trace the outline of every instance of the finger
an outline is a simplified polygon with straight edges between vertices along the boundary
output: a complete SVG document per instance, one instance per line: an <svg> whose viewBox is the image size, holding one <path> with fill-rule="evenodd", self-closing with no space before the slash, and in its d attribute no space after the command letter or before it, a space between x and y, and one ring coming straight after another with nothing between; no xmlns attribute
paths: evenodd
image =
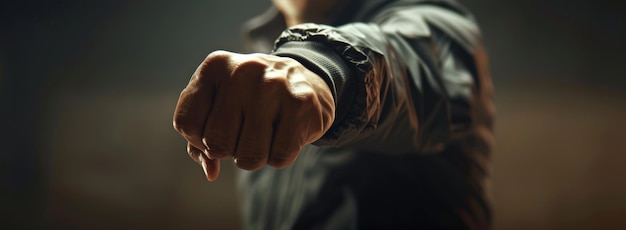
<svg viewBox="0 0 626 230"><path fill-rule="evenodd" d="M273 136L273 128L280 105L280 100L277 96L286 93L286 81L278 77L269 76L269 78L265 78L261 81L255 82L260 85L254 92L255 102L250 104L244 116L244 120L237 145L235 156L235 163L237 167L248 170L256 170L264 167L268 159Z"/></svg>
<svg viewBox="0 0 626 230"><path fill-rule="evenodd" d="M201 149L205 148L201 142L202 134L204 127L205 121L210 110L215 96L215 90L220 79L228 77L228 67L230 64L227 57L229 54L225 52L212 52L197 69L190 80L188 85L181 93L174 113L173 124L175 129L196 148Z"/></svg>
<svg viewBox="0 0 626 230"><path fill-rule="evenodd" d="M225 79L217 94L215 101L214 108L210 113L204 128L202 141L207 150L207 156L213 159L222 159L229 158L233 156L236 148L242 123L242 107L241 90L238 84L234 83L231 79Z"/></svg>
<svg viewBox="0 0 626 230"><path fill-rule="evenodd" d="M269 112L271 110L260 111L262 110L253 110L246 113L241 131L239 140L234 158L235 164L238 167L247 170L257 170L265 166L268 158L272 140L273 129L272 125L273 117Z"/></svg>
<svg viewBox="0 0 626 230"><path fill-rule="evenodd" d="M187 149L188 153L191 158L203 168L203 171L208 181L215 181L219 175L220 168L220 164L219 160L212 160L207 157L202 151L194 147L188 142Z"/></svg>
<svg viewBox="0 0 626 230"><path fill-rule="evenodd" d="M216 180L219 175L220 169L220 160L218 159L209 159L206 155L202 154L201 157L203 158L202 165L204 171L206 176L207 180L211 182Z"/></svg>
<svg viewBox="0 0 626 230"><path fill-rule="evenodd" d="M308 125L295 119L288 119L294 117L285 117L277 122L274 133L274 137L271 145L270 154L267 163L269 165L276 168L284 168L294 163L303 145L304 139L302 135L308 127Z"/></svg>

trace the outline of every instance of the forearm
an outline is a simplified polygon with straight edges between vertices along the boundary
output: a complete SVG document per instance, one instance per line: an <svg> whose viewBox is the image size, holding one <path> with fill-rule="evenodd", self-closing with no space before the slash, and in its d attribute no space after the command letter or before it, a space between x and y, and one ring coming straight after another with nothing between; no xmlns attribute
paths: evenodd
<svg viewBox="0 0 626 230"><path fill-rule="evenodd" d="M380 57L371 57L367 55L381 55L364 49L369 48L356 46L355 39L352 34L345 34L341 29L317 24L303 24L287 30L278 38L274 54L281 56L288 56L300 61L308 68L325 79L335 96L336 110L335 120L330 130L314 144L319 145L341 146L351 142L369 131L374 130L377 115L380 111L379 95L380 89L371 87L377 83L373 81L372 61Z"/></svg>
<svg viewBox="0 0 626 230"><path fill-rule="evenodd" d="M444 142L453 135L471 124L471 99L477 90L474 83L477 75L472 65L471 52L479 38L477 29L474 23L466 17L446 10L431 6L414 6L408 9L392 10L380 15L375 23L355 23L336 28L312 24L306 24L291 28L283 33L277 42L276 54L293 57L302 61L309 69L318 69L317 73L322 76L333 90L337 107L337 118L329 131L315 144L324 145L343 145L376 132L380 125L396 118L401 113L408 113L411 128L416 144L421 148L428 148L435 143Z"/></svg>

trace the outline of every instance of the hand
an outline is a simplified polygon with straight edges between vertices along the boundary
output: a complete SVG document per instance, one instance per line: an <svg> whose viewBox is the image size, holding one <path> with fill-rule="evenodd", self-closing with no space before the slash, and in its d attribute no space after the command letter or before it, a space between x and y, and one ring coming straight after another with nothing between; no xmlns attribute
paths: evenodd
<svg viewBox="0 0 626 230"><path fill-rule="evenodd" d="M334 120L334 99L328 86L321 77L310 71L298 62L290 58L261 54L240 54L223 51L217 51L212 53L202 62L181 94L174 115L174 127L188 142L187 150L190 157L202 166L209 182L215 180L219 173L219 159L233 158L237 167L248 170L256 170L268 165L278 168L287 167L293 163L302 147L319 139L330 127Z"/></svg>

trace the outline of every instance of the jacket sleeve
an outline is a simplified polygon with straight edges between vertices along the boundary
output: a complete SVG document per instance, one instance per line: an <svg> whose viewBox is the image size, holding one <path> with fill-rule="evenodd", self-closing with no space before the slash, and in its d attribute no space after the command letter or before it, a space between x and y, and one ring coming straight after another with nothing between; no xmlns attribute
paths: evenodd
<svg viewBox="0 0 626 230"><path fill-rule="evenodd" d="M480 43L479 29L471 16L441 5L413 4L386 8L368 23L352 23L337 27L314 24L297 25L284 31L276 41L273 54L294 58L322 77L332 90L336 105L336 119L329 131L314 144L326 146L344 146L374 136L383 130L379 127L404 125L396 122L401 116L409 119L404 129L408 129L414 146L423 152L438 151L449 141L471 127L473 121L472 110L474 98L481 91L478 83L480 72L474 58Z"/></svg>

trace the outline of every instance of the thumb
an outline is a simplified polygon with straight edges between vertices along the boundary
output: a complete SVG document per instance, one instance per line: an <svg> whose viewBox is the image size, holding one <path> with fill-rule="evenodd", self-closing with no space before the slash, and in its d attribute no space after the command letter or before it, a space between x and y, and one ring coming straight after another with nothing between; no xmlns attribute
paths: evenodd
<svg viewBox="0 0 626 230"><path fill-rule="evenodd" d="M220 167L220 163L218 159L210 159L200 150L192 146L191 143L188 143L187 148L188 153L191 158L196 162L201 165L206 178L209 181L215 181L219 175Z"/></svg>
<svg viewBox="0 0 626 230"><path fill-rule="evenodd" d="M202 154L200 154L201 158L201 165L203 169L205 175L208 181L215 181L219 175L220 167L220 160L218 159L209 159L206 155Z"/></svg>

